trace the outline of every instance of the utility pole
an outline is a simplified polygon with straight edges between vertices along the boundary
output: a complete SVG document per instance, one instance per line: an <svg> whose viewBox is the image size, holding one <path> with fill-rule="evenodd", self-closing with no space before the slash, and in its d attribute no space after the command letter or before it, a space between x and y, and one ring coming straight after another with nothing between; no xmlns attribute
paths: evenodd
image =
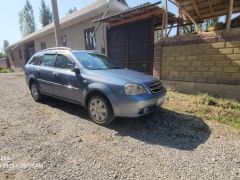
<svg viewBox="0 0 240 180"><path fill-rule="evenodd" d="M56 47L59 47L60 45L60 41L61 43L60 38L60 29L59 18L58 9L57 0L51 0L52 4L52 10L53 14L54 26L55 35Z"/></svg>

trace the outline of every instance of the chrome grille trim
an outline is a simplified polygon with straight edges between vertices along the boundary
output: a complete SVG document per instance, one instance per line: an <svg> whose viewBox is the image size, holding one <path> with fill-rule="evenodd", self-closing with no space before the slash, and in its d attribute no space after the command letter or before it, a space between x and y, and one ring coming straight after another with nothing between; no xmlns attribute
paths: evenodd
<svg viewBox="0 0 240 180"><path fill-rule="evenodd" d="M159 93L162 89L164 87L160 84L162 83L157 83L157 84L150 85L149 88L150 91L155 94L155 93Z"/></svg>

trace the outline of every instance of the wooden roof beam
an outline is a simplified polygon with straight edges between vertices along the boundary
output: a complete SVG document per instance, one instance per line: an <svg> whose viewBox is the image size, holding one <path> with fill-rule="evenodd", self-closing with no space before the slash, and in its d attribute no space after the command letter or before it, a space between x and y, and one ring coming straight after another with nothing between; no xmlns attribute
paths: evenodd
<svg viewBox="0 0 240 180"><path fill-rule="evenodd" d="M212 15L213 17L214 15L213 8L212 7L211 0L208 0L209 5Z"/></svg>
<svg viewBox="0 0 240 180"><path fill-rule="evenodd" d="M201 17L200 13L197 7L196 2L195 0L190 0L193 5L196 12L199 17Z"/></svg>
<svg viewBox="0 0 240 180"><path fill-rule="evenodd" d="M170 2L176 6L181 10L183 14L185 14L194 25L196 29L197 33L198 32L200 31L201 33L201 29L200 28L194 19L189 15L187 11L185 11L185 9L180 6L180 4L172 0L169 0L169 2Z"/></svg>
<svg viewBox="0 0 240 180"><path fill-rule="evenodd" d="M233 10L233 6L234 0L230 0L229 7L229 11L227 20L226 25L226 29L230 29L231 22Z"/></svg>

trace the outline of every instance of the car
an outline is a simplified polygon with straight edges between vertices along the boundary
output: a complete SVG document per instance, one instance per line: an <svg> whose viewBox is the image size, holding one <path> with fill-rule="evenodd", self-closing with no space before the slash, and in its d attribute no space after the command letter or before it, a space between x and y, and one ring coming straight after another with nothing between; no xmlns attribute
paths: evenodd
<svg viewBox="0 0 240 180"><path fill-rule="evenodd" d="M105 56L94 51L80 51L67 48L57 47L59 48L51 48L43 50L33 55L24 68L26 81L34 100L38 102L44 98L49 96L80 105L84 107L87 111L91 120L100 125L106 125L113 121L117 117L138 117L146 115L152 112L164 102L165 98L166 90L162 85L160 81L152 76L139 72L118 66Z"/></svg>

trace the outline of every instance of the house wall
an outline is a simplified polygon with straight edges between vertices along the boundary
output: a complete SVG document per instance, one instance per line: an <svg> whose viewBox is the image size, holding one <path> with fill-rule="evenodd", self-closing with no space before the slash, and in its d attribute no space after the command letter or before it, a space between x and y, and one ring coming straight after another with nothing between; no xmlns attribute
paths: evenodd
<svg viewBox="0 0 240 180"><path fill-rule="evenodd" d="M0 58L0 66L3 67L7 67L6 58L2 58L1 60Z"/></svg>
<svg viewBox="0 0 240 180"><path fill-rule="evenodd" d="M195 41L193 40L181 40L177 42L158 42L155 46L155 54L154 71L153 69L154 76L159 78L164 82L167 87L182 91L183 92L188 92L193 93L204 92L225 97L236 98L240 99L240 35L219 39L207 39ZM239 41L231 41L235 39Z"/></svg>
<svg viewBox="0 0 240 180"><path fill-rule="evenodd" d="M24 50L24 46L22 45L17 47L13 50L12 50L11 54L10 54L13 65L14 63L14 68L22 68L25 64ZM22 54L22 58L20 58L19 54L19 50L21 50Z"/></svg>
<svg viewBox="0 0 240 180"><path fill-rule="evenodd" d="M66 35L67 39L67 47L77 50L85 50L85 45L84 30L85 30L89 28L94 27L97 25L91 22L96 19L98 18L96 17L87 21L77 24L61 30L61 37L64 35ZM36 52L40 51L41 49L41 43L44 42L46 43L46 47L48 48L55 47L55 40L54 33L52 33L48 35L37 39L34 41L35 45L35 48ZM96 32L96 50L100 52L101 52L101 48L105 46L104 44L106 44L106 37L104 28L106 28L104 24L101 24Z"/></svg>

